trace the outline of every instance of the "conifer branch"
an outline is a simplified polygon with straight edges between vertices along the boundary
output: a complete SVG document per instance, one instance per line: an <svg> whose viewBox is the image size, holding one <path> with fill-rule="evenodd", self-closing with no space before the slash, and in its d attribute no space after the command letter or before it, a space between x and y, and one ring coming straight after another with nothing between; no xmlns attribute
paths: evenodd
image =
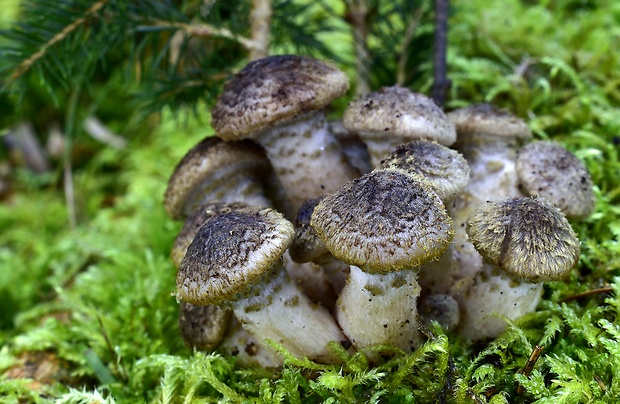
<svg viewBox="0 0 620 404"><path fill-rule="evenodd" d="M179 29L188 35L196 37L205 38L219 37L235 41L248 51L250 52L259 46L251 39L235 34L231 31L225 28L220 28L207 24L192 24L177 22L163 21L159 20L154 22L153 26L161 28Z"/></svg>
<svg viewBox="0 0 620 404"><path fill-rule="evenodd" d="M101 10L110 0L99 0L86 10L83 15L72 23L66 26L42 46L39 51L38 51L22 62L16 67L11 77L14 80L18 78L28 71L36 62L42 58L51 47L67 38L69 34L70 34L84 24L88 18Z"/></svg>

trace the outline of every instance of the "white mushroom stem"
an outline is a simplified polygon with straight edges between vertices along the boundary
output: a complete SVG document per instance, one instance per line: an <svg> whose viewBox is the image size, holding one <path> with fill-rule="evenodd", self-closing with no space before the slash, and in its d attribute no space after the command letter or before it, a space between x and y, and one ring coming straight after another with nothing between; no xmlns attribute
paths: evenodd
<svg viewBox="0 0 620 404"><path fill-rule="evenodd" d="M278 126L260 134L256 140L263 146L275 171L293 204L296 211L303 201L334 191L347 182L354 179L359 175L356 170L349 165L339 143L330 131L323 110L305 115L290 123Z"/></svg>
<svg viewBox="0 0 620 404"><path fill-rule="evenodd" d="M484 142L480 141L460 149L470 165L471 171L470 181L463 192L457 196L453 204L451 215L454 222L455 233L451 249L453 263L450 268L450 273L447 277L445 284L451 285L450 290L440 289L433 290L433 293L446 293L452 295L460 304L460 297L469 287L477 273L482 270L483 259L468 240L464 225L472 211L487 201L507 198L524 196L518 187L518 179L515 168L517 149L517 141L513 139L503 139L488 135Z"/></svg>
<svg viewBox="0 0 620 404"><path fill-rule="evenodd" d="M514 320L527 313L533 312L541 298L543 284L529 282L512 278L499 268L485 262L483 271L478 274L466 294L462 296L459 302L461 306L460 335L467 339L476 340L487 338L495 338L505 329L506 323L503 317Z"/></svg>
<svg viewBox="0 0 620 404"><path fill-rule="evenodd" d="M240 322L233 317L229 323L225 337L219 349L235 357L239 365L246 367L256 366L264 368L276 368L283 365L282 357L256 338L241 326Z"/></svg>
<svg viewBox="0 0 620 404"><path fill-rule="evenodd" d="M389 344L410 353L421 343L421 336L418 330L418 318L416 301L420 291L414 270L410 270L394 272L385 275L369 274L355 266L351 266L349 278L338 299L336 311L337 320L344 333L356 348L360 349L377 344Z"/></svg>
<svg viewBox="0 0 620 404"><path fill-rule="evenodd" d="M330 341L342 342L347 340L327 310L318 305L313 305L310 301L299 289L283 269L281 261L265 275L272 278L254 286L240 298L232 303L235 316L250 333L264 340L271 340L282 345L292 354L297 357L305 357L325 363L335 363L340 361L328 347Z"/></svg>
<svg viewBox="0 0 620 404"><path fill-rule="evenodd" d="M378 136L370 132L359 132L359 135L363 140L366 145L371 159L370 163L373 169L376 169L380 167L380 162L390 153L395 150L398 145L399 145L408 141L400 137L385 138L385 135Z"/></svg>

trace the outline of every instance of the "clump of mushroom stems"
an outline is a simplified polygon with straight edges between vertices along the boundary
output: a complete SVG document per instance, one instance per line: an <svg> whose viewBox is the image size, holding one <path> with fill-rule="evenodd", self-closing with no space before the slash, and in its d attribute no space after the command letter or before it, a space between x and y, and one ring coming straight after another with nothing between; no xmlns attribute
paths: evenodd
<svg viewBox="0 0 620 404"><path fill-rule="evenodd" d="M415 124L443 127L448 133L442 142L449 145L451 128L456 125L459 138L453 147L464 156L470 173L464 189L458 188L455 194L438 197L442 208L453 219L454 242L448 246L452 233L443 240L448 242L437 255L392 272L358 258L365 255L358 244L348 248L357 259L346 259L325 239L325 247L332 254L320 254L312 260L327 269L336 268L327 287L316 281L314 292L319 296L322 290L328 297L322 299L333 314L311 302L281 270L281 261L268 272L268 283L253 287L234 303L225 303L235 307L236 326L228 330L223 346L228 351L258 354L247 362L267 367L279 365L278 357L270 351L257 350L252 338L281 342L296 357L306 356L325 362L338 361L326 348L328 341L346 342L347 336L357 350L376 344L391 344L409 352L422 343L418 306L427 317L425 321L437 320L445 329L453 330L472 340L496 336L505 328L505 318L513 319L535 309L541 295L542 285L507 274L496 264L481 255L468 236L466 224L474 211L487 202L546 193L557 200L563 211L579 218L587 216L594 207L591 180L583 167L570 168L578 176L565 182L580 189L579 199L586 204L577 210L562 205L570 199L552 188L553 179L535 157L518 164L531 168L527 175L518 173L517 159L521 146L531 135L525 124L509 114L486 105L472 106L468 114L477 114L473 122L465 122L456 114L448 114L453 123ZM296 210L307 199L328 195L327 199L345 189L350 182L362 181L380 171L389 172L393 180L408 174L397 164L381 162L397 143L392 139L368 140L368 149L361 148L357 134L365 136L376 129L356 128L350 115L345 122L347 129L334 122L332 126L346 136L352 133L355 150L344 150L333 135L325 119L324 104L301 111L243 135L257 139L265 150L282 186ZM184 210L184 214L211 197L230 202L242 200L264 206L271 206L269 200L255 185L231 179L237 175L229 168L212 175L207 182L194 188L191 197L199 201ZM378 131L404 132L402 116L397 114L387 116ZM338 220L360 223L377 215L368 210L350 215L340 210ZM370 246L378 254L391 255L405 244L389 245L378 238ZM371 230L354 230L354 235L341 235L359 241L360 234L395 229L390 219ZM422 100L420 96L399 88L389 88L381 93L393 92L403 99ZM507 126L495 130L487 120L486 113L496 114ZM362 111L380 112L381 101L365 101L361 104ZM560 153L561 157L545 157L545 164L560 164L575 157ZM278 311L276 315L268 312L273 302L278 302L297 314ZM299 340L284 338L295 330L308 334ZM410 135L422 139L433 139L434 134L422 132ZM351 167L342 151L346 151L359 170ZM238 333L241 324L255 336ZM545 143L537 146L535 150L557 148ZM368 172L371 166L378 168L359 179L359 171ZM235 108L229 97L225 108ZM398 205L402 202L396 198L388 204ZM537 178L529 175L544 177L540 186ZM340 264L334 257L345 261L347 265ZM364 193L351 199L364 199ZM454 160L445 166L459 165ZM283 64L289 63L290 59L283 57ZM437 223L428 225L436 231ZM349 231L343 228L335 233Z"/></svg>

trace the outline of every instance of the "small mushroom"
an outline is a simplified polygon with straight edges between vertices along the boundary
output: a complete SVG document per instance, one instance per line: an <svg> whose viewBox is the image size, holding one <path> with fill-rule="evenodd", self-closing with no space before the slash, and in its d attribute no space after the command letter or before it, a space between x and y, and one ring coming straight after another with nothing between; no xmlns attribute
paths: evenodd
<svg viewBox="0 0 620 404"><path fill-rule="evenodd" d="M164 205L170 217L174 219L182 219L205 202L217 200L224 202L244 201L251 205L269 207L271 203L264 193L262 186L263 177L268 176L270 169L269 162L261 148L249 141L225 142L215 137L208 137L201 141L188 152L176 167L169 180L164 199Z"/></svg>
<svg viewBox="0 0 620 404"><path fill-rule="evenodd" d="M588 216L594 211L595 203L592 180L587 170L578 158L560 145L549 141L537 141L529 144L520 150L516 163L516 168L520 184L527 194L531 196L539 196L548 200L562 211L568 218L584 218Z"/></svg>
<svg viewBox="0 0 620 404"><path fill-rule="evenodd" d="M419 140L405 144L399 145L380 162L381 169L401 170L406 173L413 173L421 175L427 180L435 192L449 209L449 202L465 188L469 180L470 169L466 161L461 154L454 150L433 141Z"/></svg>
<svg viewBox="0 0 620 404"><path fill-rule="evenodd" d="M365 174L372 171L371 160L368 148L357 133L349 130L343 125L342 120L335 120L329 122L330 129L342 147L343 151L349 162L360 174Z"/></svg>
<svg viewBox="0 0 620 404"><path fill-rule="evenodd" d="M517 152L521 145L531 137L531 131L525 122L508 111L501 110L489 104L476 104L447 113L448 118L456 125L457 139L454 147L463 154L470 167L470 180L464 190L454 199L451 214L454 221L455 233L451 259L456 263L446 277L447 283L438 284L430 293L443 293L451 295L460 303L460 296L466 293L477 273L483 269L483 259L468 240L465 229L465 223L471 212L486 201L525 196L518 187L518 180L515 168Z"/></svg>
<svg viewBox="0 0 620 404"><path fill-rule="evenodd" d="M444 330L449 331L456 328L460 321L460 310L458 302L455 299L448 295L442 294L436 294L421 298L418 305L420 315L424 324L429 327L433 321L436 321Z"/></svg>
<svg viewBox="0 0 620 404"><path fill-rule="evenodd" d="M443 111L429 98L423 95L398 86L380 88L382 89L366 95L349 104L343 115L343 123L346 128L357 133L367 145L371 158L371 166L377 169L381 160L399 144L419 139L434 140L441 144L450 145L456 140L456 134L454 126L447 118Z"/></svg>
<svg viewBox="0 0 620 404"><path fill-rule="evenodd" d="M439 257L446 249L452 238L451 221L442 202L423 178L391 170L376 170L347 184L321 201L312 214L311 225L333 255L351 266L349 277L338 299L336 313L338 323L356 348L363 348L375 344L390 344L410 352L419 345L421 337L418 332L417 299L420 289L416 281L416 271L421 265Z"/></svg>
<svg viewBox="0 0 620 404"><path fill-rule="evenodd" d="M297 357L305 356L321 362L339 362L338 358L327 347L329 341L346 341L335 322L324 308L312 304L283 269L282 258L294 235L293 225L272 209L248 208L222 214L210 220L201 228L188 248L177 275L177 299L197 305L215 304L232 307L236 317L249 332L261 341L269 339L281 344Z"/></svg>
<svg viewBox="0 0 620 404"><path fill-rule="evenodd" d="M340 293L346 281L349 271L349 265L335 258L329 251L322 240L318 236L310 224L312 215L315 208L325 196L304 201L299 210L294 222L295 230L295 236L289 248L289 253L292 260L296 262L303 263L313 262L321 267L328 277L335 294Z"/></svg>
<svg viewBox="0 0 620 404"><path fill-rule="evenodd" d="M347 75L330 64L306 57L287 55L279 55L253 61L237 74L227 83L223 92L212 111L212 124L218 136L227 141L251 138L263 146L296 211L304 200L335 190L341 185L358 176L357 171L348 164L339 143L330 131L323 110L333 99L343 96L349 87Z"/></svg>
<svg viewBox="0 0 620 404"><path fill-rule="evenodd" d="M543 281L558 280L566 278L579 259L579 241L564 215L549 202L541 198L511 198L498 201L487 202L473 212L467 223L467 233L476 249L484 257L485 263L484 269L475 279L474 283L461 302L462 315L460 332L462 336L474 340L490 337L495 337L505 328L505 322L496 315L501 315L513 320L535 309L540 299Z"/></svg>

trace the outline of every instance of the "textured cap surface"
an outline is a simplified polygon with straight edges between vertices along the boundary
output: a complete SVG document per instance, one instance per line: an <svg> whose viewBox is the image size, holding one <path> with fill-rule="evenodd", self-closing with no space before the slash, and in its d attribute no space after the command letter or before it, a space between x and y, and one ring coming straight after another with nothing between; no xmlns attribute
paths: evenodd
<svg viewBox="0 0 620 404"><path fill-rule="evenodd" d="M232 211L242 210L250 206L242 202L227 203L215 201L205 204L194 210L186 219L183 226L174 241L171 251L171 258L175 267L179 267L188 247L192 242L201 227L209 220L222 214L228 213Z"/></svg>
<svg viewBox="0 0 620 404"><path fill-rule="evenodd" d="M564 215L549 202L541 198L513 198L500 201L487 202L471 214L467 222L467 233L471 241L480 254L489 262L503 269L510 275L533 282L562 279L567 276L579 258L579 240Z"/></svg>
<svg viewBox="0 0 620 404"><path fill-rule="evenodd" d="M492 135L502 137L512 137L525 140L531 138L531 131L524 121L510 112L505 110L501 110L491 104L485 103L481 103L472 105L452 111L447 114L448 118L455 124L458 135L479 134Z"/></svg>
<svg viewBox="0 0 620 404"><path fill-rule="evenodd" d="M581 218L586 217L594 211L595 199L591 178L587 170L578 158L557 143L546 141L538 141L529 144L520 150L516 164L516 169L521 185L529 195L542 197L548 200L562 211L566 216Z"/></svg>
<svg viewBox="0 0 620 404"><path fill-rule="evenodd" d="M369 272L382 273L398 270L413 269L440 256L447 248L453 237L452 221L448 215L442 202L422 178L404 174L394 171L376 170L345 185L337 191L323 199L315 209L311 219L311 224L326 245L328 249L336 258Z"/></svg>
<svg viewBox="0 0 620 404"><path fill-rule="evenodd" d="M441 109L430 98L402 87L394 86L384 88L364 96L349 104L343 116L343 124L348 130L371 133L375 136L396 137L401 137L409 139L423 139L434 140L442 144L451 145L456 139L456 134L454 126Z"/></svg>
<svg viewBox="0 0 620 404"><path fill-rule="evenodd" d="M289 55L279 55L253 61L237 74L226 84L223 92L212 111L212 125L218 136L226 140L235 140L247 137L262 130L305 113L323 108L334 99L343 95L349 88L348 78L345 73L330 64L306 57Z"/></svg>
<svg viewBox="0 0 620 404"><path fill-rule="evenodd" d="M226 169L237 175L243 171L250 173L266 172L270 169L269 162L261 147L249 141L225 142L216 137L206 137L189 151L177 165L169 180L164 197L164 205L170 217L174 219L182 218L188 202L198 198L197 194L214 185L209 182L213 174Z"/></svg>
<svg viewBox="0 0 620 404"><path fill-rule="evenodd" d="M215 349L223 339L232 314L231 310L225 309L215 305L197 306L185 302L181 302L179 309L179 327L181 335L186 345L191 349L195 348L204 352L209 352Z"/></svg>
<svg viewBox="0 0 620 404"><path fill-rule="evenodd" d="M217 304L227 300L232 300L255 282L281 259L294 235L293 225L275 210L251 207L222 214L210 220L201 228L188 248L177 275L177 298L196 305Z"/></svg>
<svg viewBox="0 0 620 404"><path fill-rule="evenodd" d="M381 162L381 168L401 170L405 172L419 174L426 178L437 194L443 201L452 198L464 189L469 180L470 169L468 163L461 154L454 150L434 142L420 140L400 145Z"/></svg>
<svg viewBox="0 0 620 404"><path fill-rule="evenodd" d="M300 207L294 221L295 231L295 236L289 248L289 253L292 260L299 263L311 262L321 256L329 253L324 243L318 236L310 224L312 214L315 208L324 197L320 197L304 201Z"/></svg>

